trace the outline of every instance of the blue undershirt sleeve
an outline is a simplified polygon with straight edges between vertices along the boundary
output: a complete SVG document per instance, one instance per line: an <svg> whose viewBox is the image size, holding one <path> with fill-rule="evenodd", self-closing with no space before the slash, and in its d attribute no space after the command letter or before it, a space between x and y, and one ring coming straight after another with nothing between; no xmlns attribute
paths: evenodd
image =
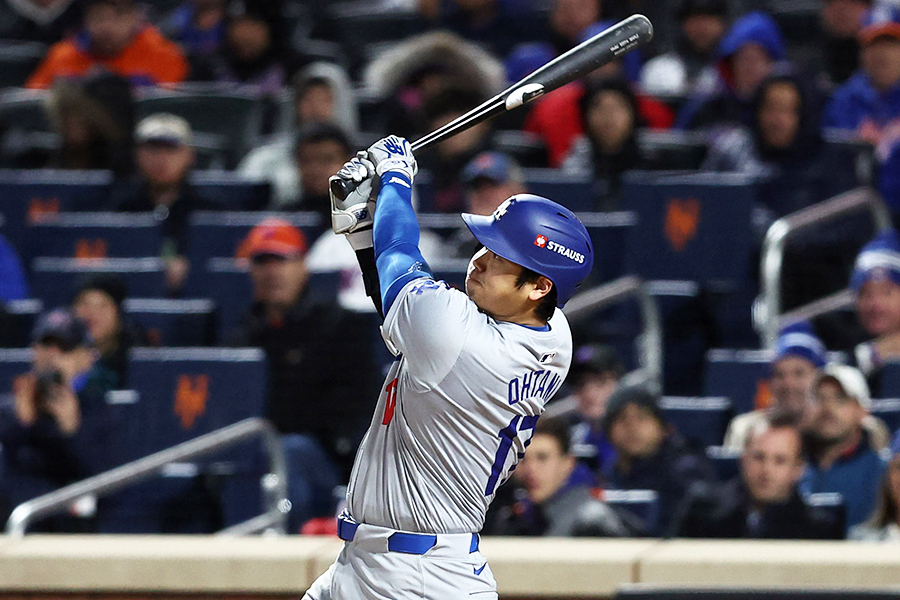
<svg viewBox="0 0 900 600"><path fill-rule="evenodd" d="M378 196L373 226L374 249L384 312L386 314L402 288L413 279L432 276L431 270L422 256L418 247L420 231L416 215L411 203L412 187L410 180L403 174L395 171L387 171L381 178L381 186Z"/></svg>

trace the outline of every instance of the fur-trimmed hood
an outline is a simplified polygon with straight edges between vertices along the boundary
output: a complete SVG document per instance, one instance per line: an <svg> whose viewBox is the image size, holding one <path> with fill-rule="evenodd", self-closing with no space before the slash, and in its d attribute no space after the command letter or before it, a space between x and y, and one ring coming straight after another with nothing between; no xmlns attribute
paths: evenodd
<svg viewBox="0 0 900 600"><path fill-rule="evenodd" d="M429 67L436 67L451 75L454 87L476 91L486 98L500 92L505 87L505 72L502 63L482 48L452 33L445 31L436 31L417 36L395 46L381 54L366 68L363 78L366 86L376 97L384 98L410 82L414 76Z"/></svg>

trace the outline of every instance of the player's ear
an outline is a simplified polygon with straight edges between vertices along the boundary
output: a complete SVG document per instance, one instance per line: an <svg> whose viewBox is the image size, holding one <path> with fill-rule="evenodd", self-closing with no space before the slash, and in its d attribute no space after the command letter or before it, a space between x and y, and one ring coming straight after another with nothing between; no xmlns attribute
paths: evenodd
<svg viewBox="0 0 900 600"><path fill-rule="evenodd" d="M534 286L529 295L529 300L539 301L552 291L553 284L550 279L542 275L541 275L531 284Z"/></svg>

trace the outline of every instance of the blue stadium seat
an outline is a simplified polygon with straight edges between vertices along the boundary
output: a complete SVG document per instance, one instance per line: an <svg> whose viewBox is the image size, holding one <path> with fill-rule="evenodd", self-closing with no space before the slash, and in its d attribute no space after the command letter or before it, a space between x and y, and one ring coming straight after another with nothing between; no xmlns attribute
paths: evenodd
<svg viewBox="0 0 900 600"><path fill-rule="evenodd" d="M874 416L884 421L892 433L900 430L900 398L889 398L885 399L873 399L870 413Z"/></svg>
<svg viewBox="0 0 900 600"><path fill-rule="evenodd" d="M659 497L657 492L653 490L625 490L605 489L601 495L601 499L616 510L628 513L641 527L649 535L656 535L659 525Z"/></svg>
<svg viewBox="0 0 900 600"><path fill-rule="evenodd" d="M310 212L284 213L218 212L202 212L191 214L190 223L188 257L193 265L204 265L212 258L235 258L240 245L253 227L268 217L275 217L289 221L302 230L307 237L310 247L330 223L323 223L319 214Z"/></svg>
<svg viewBox="0 0 900 600"><path fill-rule="evenodd" d="M124 311L132 320L146 332L151 346L176 347L190 347L211 346L216 344L216 308L214 303L207 299L169 299L147 298L129 298L124 303Z"/></svg>
<svg viewBox="0 0 900 600"><path fill-rule="evenodd" d="M32 260L31 281L33 294L44 302L45 307L50 308L68 304L72 299L73 293L84 280L101 273L111 273L119 275L125 280L130 295L137 297L163 297L165 293L163 262L158 258L113 258L93 260L82 260L71 258L39 257Z"/></svg>
<svg viewBox="0 0 900 600"><path fill-rule="evenodd" d="M264 352L257 349L165 348L137 348L132 351L129 362L129 383L134 393L122 392L122 405L128 408L128 416L119 433L118 459L125 462L159 451L247 418L264 415L267 368ZM162 471L162 477L113 494L106 502L100 531L144 533L167 531L191 532L231 525L257 514L260 507L258 480L264 471L259 443L248 443L196 461L170 465ZM220 493L237 481L242 484L243 495ZM236 505L226 500L238 500Z"/></svg>
<svg viewBox="0 0 900 600"><path fill-rule="evenodd" d="M879 394L883 397L889 397L891 398L900 397L900 362L891 361L884 364L882 368Z"/></svg>
<svg viewBox="0 0 900 600"><path fill-rule="evenodd" d="M158 219L152 214L100 213L63 213L28 225L26 231L26 243L20 247L26 260L38 256L79 258L134 257L150 257L160 255L161 237Z"/></svg>
<svg viewBox="0 0 900 600"><path fill-rule="evenodd" d="M753 240L751 229L751 210L755 198L752 179L731 174L708 173L676 176L655 174L650 172L635 172L626 176L622 189L623 208L637 213L637 225L630 230L626 245L626 270L649 280L694 280L706 287L732 289L748 281L754 271L752 262Z"/></svg>
<svg viewBox="0 0 900 600"><path fill-rule="evenodd" d="M31 367L32 351L27 348L18 348L14 349L0 349L0 404L12 404L12 389L15 378L29 371Z"/></svg>
<svg viewBox="0 0 900 600"><path fill-rule="evenodd" d="M755 350L712 349L706 355L706 366L704 374L703 391L707 395L728 397L731 401L734 413L740 414L755 410L755 399L760 386L764 385L769 376L769 363L772 356L770 352Z"/></svg>
<svg viewBox="0 0 900 600"><path fill-rule="evenodd" d="M253 211L262 210L268 206L271 194L271 184L267 181L252 180L234 172L228 171L197 171L191 173L190 182L195 188L199 196L221 211Z"/></svg>
<svg viewBox="0 0 900 600"><path fill-rule="evenodd" d="M703 448L721 444L729 421L731 417L731 401L725 397L688 397L666 396L660 399L660 406L668 422L695 448Z"/></svg>
<svg viewBox="0 0 900 600"><path fill-rule="evenodd" d="M72 211L96 211L109 209L112 175L107 171L0 170L0 231L17 246L22 245L26 224L40 220L42 215Z"/></svg>
<svg viewBox="0 0 900 600"><path fill-rule="evenodd" d="M740 452L723 446L710 446L706 448L706 455L712 463L716 473L717 479L724 482L734 478L739 475L739 466Z"/></svg>

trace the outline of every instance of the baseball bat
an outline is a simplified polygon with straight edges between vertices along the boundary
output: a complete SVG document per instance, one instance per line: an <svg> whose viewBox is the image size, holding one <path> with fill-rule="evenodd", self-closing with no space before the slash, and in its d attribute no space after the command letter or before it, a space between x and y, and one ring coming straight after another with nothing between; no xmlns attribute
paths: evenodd
<svg viewBox="0 0 900 600"><path fill-rule="evenodd" d="M551 61L497 95L487 100L451 122L422 137L410 145L414 153L424 150L462 131L502 113L519 107L541 96L580 78L632 50L649 42L653 36L653 27L647 16L636 14L595 35ZM332 192L338 199L344 199L355 187L354 182L335 178L331 180Z"/></svg>

